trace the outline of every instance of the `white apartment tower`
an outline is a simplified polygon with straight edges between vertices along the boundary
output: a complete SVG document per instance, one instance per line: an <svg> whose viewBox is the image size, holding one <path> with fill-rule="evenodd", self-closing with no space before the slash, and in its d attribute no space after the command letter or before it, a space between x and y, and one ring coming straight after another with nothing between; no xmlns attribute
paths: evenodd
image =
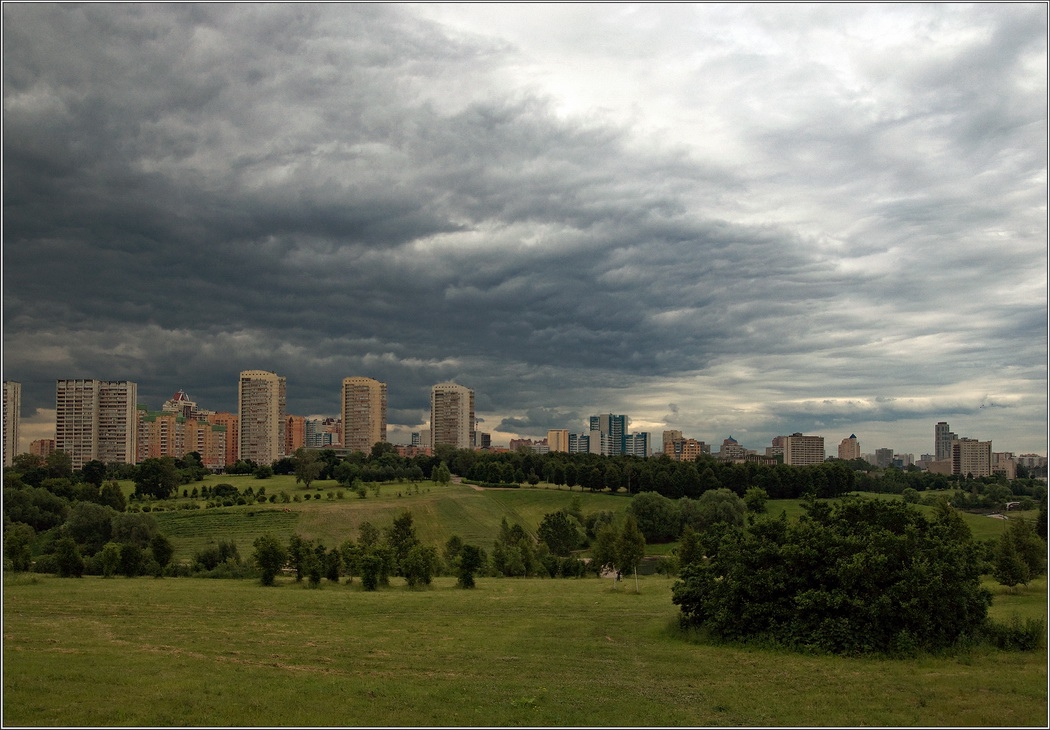
<svg viewBox="0 0 1050 730"><path fill-rule="evenodd" d="M352 451L359 451L368 454L377 442L385 442L387 438L387 384L367 377L346 377L342 382L341 414L342 424L342 446Z"/></svg>
<svg viewBox="0 0 1050 730"><path fill-rule="evenodd" d="M12 466L14 457L19 451L19 432L21 405L21 383L14 381L4 381L3 386L3 467Z"/></svg>
<svg viewBox="0 0 1050 730"><path fill-rule="evenodd" d="M137 464L137 384L129 381L105 381L89 379L61 379L56 381L56 430L55 447L71 457L73 469L81 469L86 462L96 460L106 463Z"/></svg>
<svg viewBox="0 0 1050 730"><path fill-rule="evenodd" d="M475 443L475 431L474 390L449 382L437 384L432 387L431 412L431 446L450 445L460 449L473 448Z"/></svg>
<svg viewBox="0 0 1050 730"><path fill-rule="evenodd" d="M240 373L238 390L239 426L239 460L253 460L258 465L270 465L284 456L286 417L286 378L269 371L259 370L247 370Z"/></svg>

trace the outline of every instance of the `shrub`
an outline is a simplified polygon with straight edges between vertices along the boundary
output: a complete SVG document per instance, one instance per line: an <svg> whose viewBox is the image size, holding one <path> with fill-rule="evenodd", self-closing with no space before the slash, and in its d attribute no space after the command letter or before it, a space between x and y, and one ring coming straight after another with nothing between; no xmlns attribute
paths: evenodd
<svg viewBox="0 0 1050 730"><path fill-rule="evenodd" d="M720 540L704 541L707 558L682 567L680 580L673 585L673 602L681 607L683 623L703 629L722 640L759 640L805 650L850 654L868 652L896 653L944 648L984 626L991 597L980 585L979 549L954 511L943 512L932 522L904 502L855 499L832 506L811 502L807 507L809 514L792 525L785 518L759 520L747 528L723 526Z"/></svg>

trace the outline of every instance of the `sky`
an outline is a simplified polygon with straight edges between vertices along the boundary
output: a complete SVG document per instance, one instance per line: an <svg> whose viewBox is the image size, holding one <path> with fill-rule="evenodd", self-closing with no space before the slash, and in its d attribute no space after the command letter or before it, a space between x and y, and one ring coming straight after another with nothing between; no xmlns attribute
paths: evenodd
<svg viewBox="0 0 1050 730"><path fill-rule="evenodd" d="M931 453L938 420L1001 451L1047 454L1047 4L914 4L64 4L3 4L3 378L22 382L22 443L54 435L55 379L133 380L151 410L182 388L204 409L235 411L239 371L265 368L287 377L287 411L302 416L338 415L342 378L367 375L389 384L388 439L401 444L427 425L431 385L449 380L474 389L479 426L497 444L545 436L549 427L583 431L590 414L627 414L632 432L675 430L718 447L727 436L760 453L776 435L824 435L827 454L855 433L864 452Z"/></svg>

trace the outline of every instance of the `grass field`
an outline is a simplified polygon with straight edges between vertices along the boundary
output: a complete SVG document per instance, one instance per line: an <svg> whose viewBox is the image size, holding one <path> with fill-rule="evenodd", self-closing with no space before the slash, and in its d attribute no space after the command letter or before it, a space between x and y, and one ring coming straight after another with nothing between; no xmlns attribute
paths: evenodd
<svg viewBox="0 0 1050 730"><path fill-rule="evenodd" d="M643 577L637 594L632 581L616 585L608 580L479 579L477 590L463 591L441 578L428 590L409 590L396 578L390 588L371 593L340 583L309 589L282 578L274 589L249 580L4 577L3 726L735 726L1045 726L1047 721L1046 651L1018 654L979 649L956 657L895 660L811 656L699 644L678 630L667 577ZM992 610L998 617L1046 615L1046 580L1021 591L1000 591Z"/></svg>
<svg viewBox="0 0 1050 730"><path fill-rule="evenodd" d="M593 493L548 485L516 489L475 489L465 484L440 485L432 482L381 485L378 498L370 490L363 500L333 481L315 482L309 491L287 474L260 481L246 475L213 475L188 487L230 482L240 489L265 487L268 494L310 495L321 494L322 498L298 502L257 504L207 509L152 512L162 531L174 540L177 560L187 560L208 544L223 540L234 540L243 556L250 555L253 539L267 531L285 541L295 532L308 539L318 539L330 548L358 535L358 526L366 520L381 528L388 526L404 510L411 510L418 537L423 543L440 547L454 534L466 541L490 548L497 535L502 517L512 524L518 523L533 535L545 514L569 506L574 497L579 499L583 513L605 510L622 513L631 502L627 493ZM994 538L1004 531L1007 521L960 512L976 539ZM802 500L770 500L767 513L775 517L784 511L792 521L805 513ZM674 548L674 544L648 545L649 555L666 555ZM897 496L865 493L867 497L901 499ZM933 508L916 505L919 510L932 515ZM1035 512L1011 515L1035 519ZM333 498L339 490L344 490L344 499ZM195 501L203 504L204 500L179 500L175 502ZM129 493L133 486L126 482Z"/></svg>

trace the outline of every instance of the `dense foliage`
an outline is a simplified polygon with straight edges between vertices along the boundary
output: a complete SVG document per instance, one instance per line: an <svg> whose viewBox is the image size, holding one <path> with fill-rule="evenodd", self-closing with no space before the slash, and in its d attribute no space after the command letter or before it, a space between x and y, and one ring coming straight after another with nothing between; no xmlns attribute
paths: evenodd
<svg viewBox="0 0 1050 730"><path fill-rule="evenodd" d="M950 646L965 634L979 630L985 622L991 595L980 587L981 562L978 549L961 519L951 510L943 510L931 521L902 501L849 498L833 504L810 502L807 515L792 525L784 518L758 520L746 527L721 526L717 538L705 541L706 555L683 567L673 590L673 602L681 608L683 621L723 640L760 640L789 647L840 653L879 652L906 652Z"/></svg>

